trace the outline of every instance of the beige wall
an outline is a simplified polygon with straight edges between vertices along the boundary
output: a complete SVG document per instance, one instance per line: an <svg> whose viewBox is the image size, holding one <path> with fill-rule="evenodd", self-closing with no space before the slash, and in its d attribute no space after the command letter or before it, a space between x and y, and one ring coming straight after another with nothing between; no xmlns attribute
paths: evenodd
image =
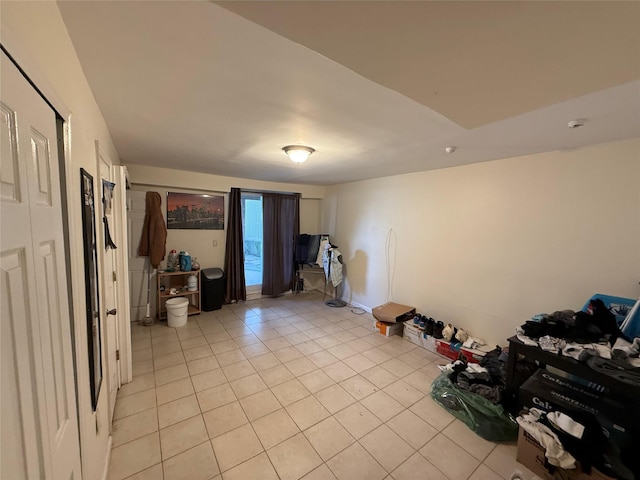
<svg viewBox="0 0 640 480"><path fill-rule="evenodd" d="M166 218L166 192L208 193L225 195L225 223L228 210L227 192L233 187L265 191L300 192L302 196L300 208L301 216L301 232L316 233L320 220L320 211L321 199L324 194L324 187L268 182L229 177L137 165L127 165L130 181L134 190L159 192L163 201L162 208L163 214ZM172 249L188 251L192 257L197 257L202 268L215 267L224 268L224 258L226 239L226 230L176 230L170 229L167 236L167 253ZM215 240L217 246L212 246Z"/></svg>
<svg viewBox="0 0 640 480"><path fill-rule="evenodd" d="M67 124L70 134L67 138L68 154L66 159L68 208L70 243L71 280L75 318L74 325L76 356L83 473L84 478L101 478L106 466L109 430L106 388L104 381L96 413L92 411L89 389L88 355L86 341L84 269L80 201L80 168L82 167L98 179L96 149L96 140L107 157L118 163L118 156L110 137L105 123L84 76L56 3L52 1L37 2L0 2L2 43L45 95L64 116L70 112Z"/></svg>
<svg viewBox="0 0 640 480"><path fill-rule="evenodd" d="M636 298L640 293L640 139L569 151L553 152L434 171L349 183L328 188L323 205L321 224L339 246L347 264L347 288L345 299L369 308L386 302L388 283L386 242L390 229L396 234L387 255L393 271L391 300L416 306L420 312L463 328L491 343L504 344L515 328L536 313L567 309L579 310L587 299L595 292Z"/></svg>

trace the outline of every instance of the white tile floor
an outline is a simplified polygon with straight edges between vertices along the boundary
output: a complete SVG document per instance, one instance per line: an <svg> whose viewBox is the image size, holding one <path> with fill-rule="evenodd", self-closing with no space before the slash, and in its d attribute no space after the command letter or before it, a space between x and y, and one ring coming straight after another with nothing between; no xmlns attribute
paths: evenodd
<svg viewBox="0 0 640 480"><path fill-rule="evenodd" d="M371 330L372 316L354 314L349 307L335 308L324 305L321 294L311 293L251 301L190 317L186 326L175 330L161 323L150 328L132 325L134 380L119 390L115 412L113 442L109 479L119 479L240 479L358 479L509 480L515 469L528 472L515 461L516 444L496 444L483 440L431 400L428 393L431 382L446 360L399 337L385 338Z"/></svg>

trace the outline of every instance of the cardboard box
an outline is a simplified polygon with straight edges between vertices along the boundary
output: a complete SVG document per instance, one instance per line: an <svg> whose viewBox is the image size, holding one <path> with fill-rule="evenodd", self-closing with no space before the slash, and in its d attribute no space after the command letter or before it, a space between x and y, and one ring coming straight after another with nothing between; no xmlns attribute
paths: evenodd
<svg viewBox="0 0 640 480"><path fill-rule="evenodd" d="M431 336L427 336L425 332L421 330L415 325L413 324L412 320L404 322L403 338L421 347L434 353L437 353L436 343L435 339Z"/></svg>
<svg viewBox="0 0 640 480"><path fill-rule="evenodd" d="M601 398L598 393L585 388L583 385L574 383L567 379L553 374L541 368L533 374L520 388L518 395L518 405L519 409L534 407L546 412L551 411L560 411L572 417L572 412L585 413L593 415L609 442L622 452L632 452L637 444L636 438L640 438L640 414L637 401L629 403L604 394Z"/></svg>
<svg viewBox="0 0 640 480"><path fill-rule="evenodd" d="M398 335L402 335L403 331L403 323L390 323L378 321L374 321L374 329L382 335L387 336Z"/></svg>
<svg viewBox="0 0 640 480"><path fill-rule="evenodd" d="M592 467L590 475L581 471L579 463L575 469L569 470L562 469L555 467L545 467L545 449L531 436L524 429L520 428L518 438L516 460L530 470L536 475L545 480L614 480L593 468Z"/></svg>
<svg viewBox="0 0 640 480"><path fill-rule="evenodd" d="M414 317L416 311L414 307L389 302L387 303L373 308L372 313L377 320L388 323L401 323Z"/></svg>
<svg viewBox="0 0 640 480"><path fill-rule="evenodd" d="M479 363L485 353L476 350L468 349L463 347L458 350L452 350L450 342L440 339L436 339L435 341L437 353L453 361L458 360L462 355L468 363Z"/></svg>

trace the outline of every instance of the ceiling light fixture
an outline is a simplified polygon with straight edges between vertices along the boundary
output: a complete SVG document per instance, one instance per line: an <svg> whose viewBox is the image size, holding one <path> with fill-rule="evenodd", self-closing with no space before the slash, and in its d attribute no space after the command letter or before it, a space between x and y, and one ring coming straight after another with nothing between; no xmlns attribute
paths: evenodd
<svg viewBox="0 0 640 480"><path fill-rule="evenodd" d="M291 145L281 148L289 157L294 163L301 163L305 162L308 158L315 150L314 148L300 145Z"/></svg>
<svg viewBox="0 0 640 480"><path fill-rule="evenodd" d="M569 121L568 124L568 128L572 129L577 128L584 126L585 122L585 120L583 119L574 119L576 120Z"/></svg>
<svg viewBox="0 0 640 480"><path fill-rule="evenodd" d="M456 146L447 146L446 148L445 146L445 151L447 154L451 154L455 152L457 148Z"/></svg>

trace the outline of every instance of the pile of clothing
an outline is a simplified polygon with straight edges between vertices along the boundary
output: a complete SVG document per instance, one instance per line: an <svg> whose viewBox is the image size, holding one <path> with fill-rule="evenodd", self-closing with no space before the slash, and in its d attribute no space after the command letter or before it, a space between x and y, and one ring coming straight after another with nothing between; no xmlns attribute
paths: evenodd
<svg viewBox="0 0 640 480"><path fill-rule="evenodd" d="M545 459L546 467L550 470L557 467L567 470L575 469L578 461L583 472L590 473L592 466L605 474L623 480L634 480L635 473L620 461L620 453L616 448L605 436L600 426L593 416L583 413L572 412L570 416L562 412L556 411L545 412L536 408L532 408L515 418L518 424L545 449Z"/></svg>
<svg viewBox="0 0 640 480"><path fill-rule="evenodd" d="M481 396L496 405L501 403L504 390L506 383L506 364L508 360L508 356L498 345L495 349L485 354L479 364L472 363L468 363L463 360L458 360L452 363L439 367L441 371L449 372L449 378L454 386Z"/></svg>
<svg viewBox="0 0 640 480"><path fill-rule="evenodd" d="M615 316L605 305L601 299L592 299L586 311L575 312L571 310L557 311L551 314L540 314L533 317L515 331L517 338L526 345L539 347L543 350L567 356L586 363L592 368L603 371L631 384L640 385L640 338L630 339L625 336L618 326Z"/></svg>

